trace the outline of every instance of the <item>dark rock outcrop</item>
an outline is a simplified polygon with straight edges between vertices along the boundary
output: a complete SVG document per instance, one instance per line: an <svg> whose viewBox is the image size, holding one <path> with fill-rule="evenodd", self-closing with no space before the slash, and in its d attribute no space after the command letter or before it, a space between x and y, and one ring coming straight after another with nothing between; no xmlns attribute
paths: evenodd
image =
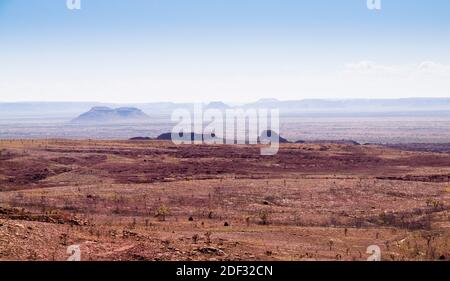
<svg viewBox="0 0 450 281"><path fill-rule="evenodd" d="M269 141L273 138L277 138L278 136L279 142L279 143L284 144L289 143L291 142L282 137L278 134L277 133L272 131L273 130L269 130L267 131L263 131L261 134L259 139L258 140L259 144L262 141Z"/></svg>
<svg viewBox="0 0 450 281"><path fill-rule="evenodd" d="M131 141L148 141L153 139L149 137L134 137L129 139Z"/></svg>
<svg viewBox="0 0 450 281"><path fill-rule="evenodd" d="M187 141L188 140L194 141L196 139L207 140L212 138L216 138L214 134L209 135L192 133L186 133L187 137ZM160 135L155 139L158 140L171 141L172 139L172 133L165 133ZM186 135L184 133L180 133L177 137L182 138ZM190 139L189 137L190 134Z"/></svg>

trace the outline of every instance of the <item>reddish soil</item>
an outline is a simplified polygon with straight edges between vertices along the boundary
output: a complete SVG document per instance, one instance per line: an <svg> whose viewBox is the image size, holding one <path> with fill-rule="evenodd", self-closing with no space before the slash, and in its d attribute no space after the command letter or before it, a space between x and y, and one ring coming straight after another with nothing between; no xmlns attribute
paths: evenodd
<svg viewBox="0 0 450 281"><path fill-rule="evenodd" d="M427 151L407 151L400 147L391 148L372 145L363 146L347 144L283 144L276 156L261 156L258 146L176 146L169 142L147 141L132 141L6 140L0 142L0 260L67 260L67 246L80 244L82 260L367 260L367 246L376 245L382 248L382 260L427 260L450 259L450 154L427 147Z"/></svg>

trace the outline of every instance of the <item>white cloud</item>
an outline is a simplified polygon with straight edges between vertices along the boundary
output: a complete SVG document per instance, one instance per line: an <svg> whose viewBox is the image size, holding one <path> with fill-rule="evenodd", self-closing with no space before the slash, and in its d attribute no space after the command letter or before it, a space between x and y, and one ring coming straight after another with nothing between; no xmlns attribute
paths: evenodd
<svg viewBox="0 0 450 281"><path fill-rule="evenodd" d="M388 65L377 64L377 63L370 61L359 61L361 62L351 63L346 65L346 71L352 71L364 74L365 73L371 74L376 73L387 73L392 74L399 70L395 67Z"/></svg>
<svg viewBox="0 0 450 281"><path fill-rule="evenodd" d="M353 96L357 95L361 97L397 98L404 97L450 97L450 66L432 61L426 61L414 64L393 65L383 64L370 61L359 61L361 62L351 63L346 65L339 75L341 83L339 84L342 92L346 86L346 92Z"/></svg>
<svg viewBox="0 0 450 281"><path fill-rule="evenodd" d="M430 61L424 61L426 62L422 62L418 67L418 70L423 73L426 74L437 75L450 77L450 65L446 65Z"/></svg>
<svg viewBox="0 0 450 281"><path fill-rule="evenodd" d="M370 61L359 61L361 62L352 63L345 65L345 73L367 74L374 75L390 75L413 76L423 75L440 76L446 76L450 78L450 65L446 65L439 63L431 61L425 61L418 64L398 65L391 65L381 64Z"/></svg>

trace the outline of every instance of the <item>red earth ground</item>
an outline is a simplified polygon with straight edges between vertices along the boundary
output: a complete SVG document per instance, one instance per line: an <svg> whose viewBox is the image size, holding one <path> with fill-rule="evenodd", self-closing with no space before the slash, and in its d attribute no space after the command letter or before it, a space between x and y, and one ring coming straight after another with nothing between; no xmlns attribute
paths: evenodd
<svg viewBox="0 0 450 281"><path fill-rule="evenodd" d="M450 260L450 154L437 151L407 151L400 147L390 148L374 145L324 144L283 144L276 156L261 156L258 146L218 146L196 145L176 146L169 142L133 141L0 140L0 260L68 260L67 247L80 244L81 260L365 260L371 255L366 253L368 246L377 245L382 249L382 260Z"/></svg>

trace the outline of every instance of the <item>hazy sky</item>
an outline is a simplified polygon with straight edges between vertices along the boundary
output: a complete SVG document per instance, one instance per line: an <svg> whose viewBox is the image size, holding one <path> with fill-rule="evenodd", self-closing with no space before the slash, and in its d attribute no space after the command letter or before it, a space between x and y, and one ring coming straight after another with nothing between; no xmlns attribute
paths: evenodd
<svg viewBox="0 0 450 281"><path fill-rule="evenodd" d="M316 98L386 98L409 97L450 97L450 0L382 0L382 11L367 10L366 0L96 0L81 0L82 10L67 10L65 0L0 0L0 101L93 101L116 102L197 101L212 101L217 100L243 102L266 98L291 99Z"/></svg>

